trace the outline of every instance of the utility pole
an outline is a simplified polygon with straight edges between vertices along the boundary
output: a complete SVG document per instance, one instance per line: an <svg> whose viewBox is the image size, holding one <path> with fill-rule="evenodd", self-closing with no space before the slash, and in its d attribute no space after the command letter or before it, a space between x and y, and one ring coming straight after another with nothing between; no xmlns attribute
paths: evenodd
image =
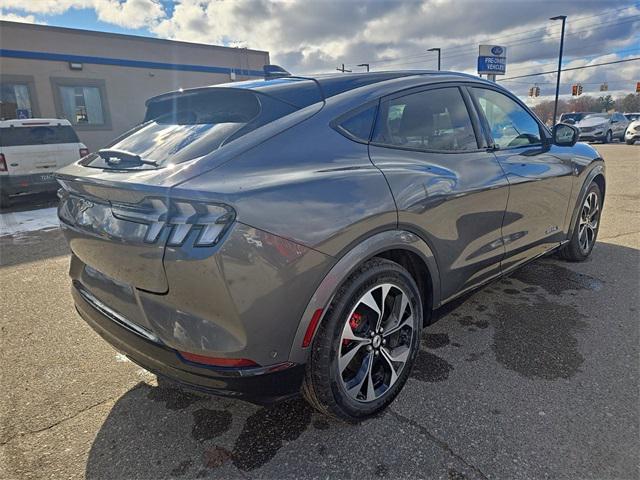
<svg viewBox="0 0 640 480"><path fill-rule="evenodd" d="M345 69L345 66L343 62L341 65L341 67L337 67L336 70L344 73L346 72L350 73L353 71L351 70Z"/></svg>
<svg viewBox="0 0 640 480"><path fill-rule="evenodd" d="M366 72L368 73L370 70L370 64L368 63L365 63L357 65L359 67L366 67Z"/></svg>
<svg viewBox="0 0 640 480"><path fill-rule="evenodd" d="M441 48L432 48L427 50L430 52L437 52L438 56L437 65L438 63L438 71L442 70L441 69Z"/></svg>
<svg viewBox="0 0 640 480"><path fill-rule="evenodd" d="M565 25L567 17L566 15L561 15L559 16L551 17L550 20L562 20L562 24L560 46L558 64L557 77L556 86L554 107L553 120L553 124L555 127L557 115L560 82L561 71L562 65L563 49L565 29Z"/></svg>

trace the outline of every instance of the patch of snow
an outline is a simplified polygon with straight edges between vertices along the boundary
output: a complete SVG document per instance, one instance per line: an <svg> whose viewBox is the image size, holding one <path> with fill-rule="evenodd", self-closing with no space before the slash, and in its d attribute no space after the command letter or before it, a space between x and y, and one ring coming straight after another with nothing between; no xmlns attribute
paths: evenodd
<svg viewBox="0 0 640 480"><path fill-rule="evenodd" d="M12 213L4 213L0 214L0 237L19 235L30 232L39 231L49 231L59 228L59 221L57 215L57 209L55 207Z"/></svg>

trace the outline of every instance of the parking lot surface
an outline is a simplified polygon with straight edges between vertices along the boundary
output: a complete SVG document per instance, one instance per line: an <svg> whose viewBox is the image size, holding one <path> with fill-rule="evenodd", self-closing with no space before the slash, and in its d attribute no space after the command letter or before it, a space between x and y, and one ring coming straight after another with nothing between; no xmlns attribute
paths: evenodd
<svg viewBox="0 0 640 480"><path fill-rule="evenodd" d="M265 408L238 401L202 397L157 384L155 377L116 353L75 314L69 291L68 250L58 229L47 218L55 213L52 199L37 199L37 211L21 204L0 215L1 330L0 479L42 478L140 479L181 478L437 478L449 479L504 478L518 479L551 478L635 479L639 477L640 439L639 415L640 350L639 317L640 265L640 146L612 145L596 146L606 159L608 184L599 241L587 263L570 264L553 257L542 259L440 311L438 321L423 331L422 349L407 385L385 414L356 426L328 420L299 400Z"/></svg>

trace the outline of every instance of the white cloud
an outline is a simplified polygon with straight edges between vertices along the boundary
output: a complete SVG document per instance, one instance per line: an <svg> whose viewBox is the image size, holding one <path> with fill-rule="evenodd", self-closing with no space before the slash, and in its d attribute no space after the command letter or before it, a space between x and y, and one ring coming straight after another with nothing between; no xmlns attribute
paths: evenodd
<svg viewBox="0 0 640 480"><path fill-rule="evenodd" d="M3 13L0 9L0 20L25 23L45 23L36 21L35 15L20 15L13 13Z"/></svg>
<svg viewBox="0 0 640 480"><path fill-rule="evenodd" d="M51 15L60 14L72 9L93 9L96 13L97 18L101 21L127 28L151 27L166 16L160 0L0 0L0 9L19 11L40 15ZM33 14L27 17L34 18Z"/></svg>

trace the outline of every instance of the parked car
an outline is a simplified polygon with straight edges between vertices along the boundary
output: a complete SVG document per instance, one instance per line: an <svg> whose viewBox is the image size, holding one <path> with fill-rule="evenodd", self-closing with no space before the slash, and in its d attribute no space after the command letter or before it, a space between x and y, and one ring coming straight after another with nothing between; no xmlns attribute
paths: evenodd
<svg viewBox="0 0 640 480"><path fill-rule="evenodd" d="M627 119L628 120L631 122L638 120L640 120L640 113L638 112L625 112L624 115Z"/></svg>
<svg viewBox="0 0 640 480"><path fill-rule="evenodd" d="M570 262L589 257L597 236L605 190L604 161L593 147L579 143L576 127L558 124L551 133L516 96L492 82L459 73L414 71L327 75L241 82L169 93L149 100L147 121L107 147L62 170L57 176L62 187L59 217L71 249L72 294L79 314L108 342L142 367L192 388L265 404L302 394L320 411L350 421L366 418L387 407L406 382L420 347L421 328L431 321L433 310L547 253L557 251Z"/></svg>
<svg viewBox="0 0 640 480"><path fill-rule="evenodd" d="M562 123L573 125L583 119L587 115L594 112L565 112L560 115L559 122Z"/></svg>
<svg viewBox="0 0 640 480"><path fill-rule="evenodd" d="M18 194L56 191L58 186L53 173L58 169L68 165L89 153L88 149L79 140L69 121L62 119L31 118L23 120L0 120L0 205L5 208L10 202L10 196Z"/></svg>
<svg viewBox="0 0 640 480"><path fill-rule="evenodd" d="M615 137L621 141L624 140L625 131L629 122L623 114L617 112L612 114L604 113L594 113L586 115L583 119L578 122L574 125L580 129L580 141L600 141L604 143L610 143Z"/></svg>
<svg viewBox="0 0 640 480"><path fill-rule="evenodd" d="M640 119L636 120L630 122L626 130L625 135L625 142L629 145L633 145L636 141L640 140Z"/></svg>

